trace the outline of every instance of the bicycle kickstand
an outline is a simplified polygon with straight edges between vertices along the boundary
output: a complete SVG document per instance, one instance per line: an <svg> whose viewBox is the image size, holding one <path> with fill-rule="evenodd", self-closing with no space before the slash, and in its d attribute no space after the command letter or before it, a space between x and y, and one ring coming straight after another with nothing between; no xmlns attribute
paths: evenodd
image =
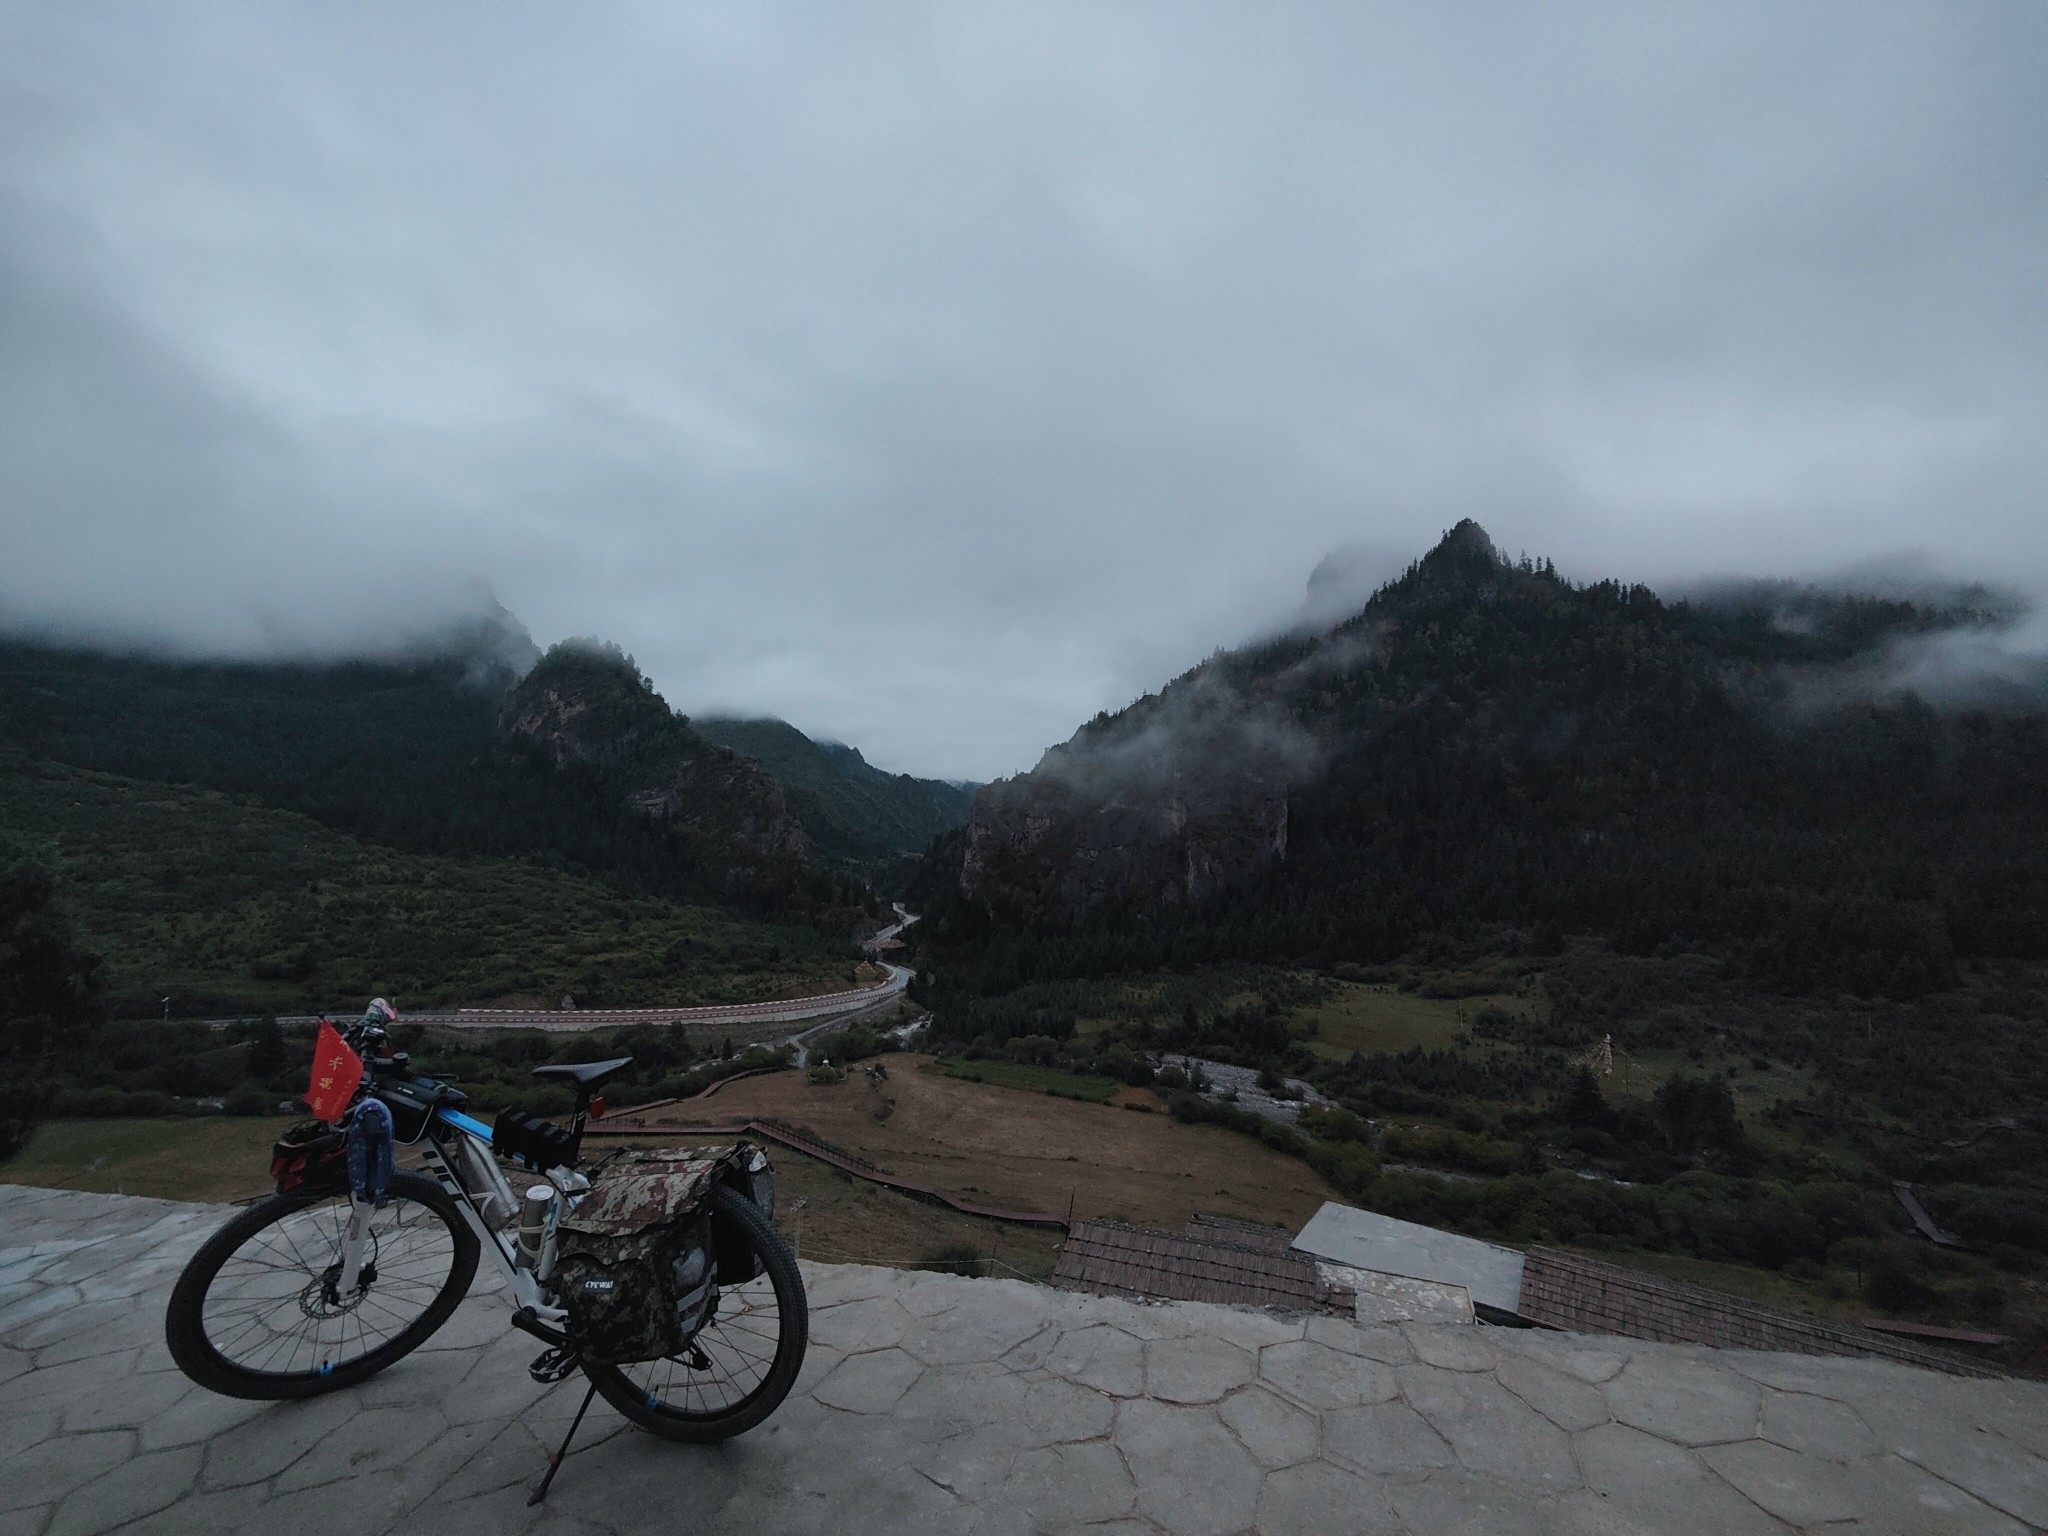
<svg viewBox="0 0 2048 1536"><path fill-rule="evenodd" d="M594 1379L588 1389L582 1403L576 1413L559 1449L550 1456L547 1470L536 1489L527 1501L529 1507L536 1506L544 1500L574 1437L598 1389Z"/></svg>

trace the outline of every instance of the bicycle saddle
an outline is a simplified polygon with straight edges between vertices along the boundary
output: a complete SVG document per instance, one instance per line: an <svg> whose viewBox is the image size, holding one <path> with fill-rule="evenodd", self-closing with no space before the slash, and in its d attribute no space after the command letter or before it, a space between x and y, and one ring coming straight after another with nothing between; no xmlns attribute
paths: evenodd
<svg viewBox="0 0 2048 1536"><path fill-rule="evenodd" d="M634 1058L629 1056L600 1062L545 1065L533 1068L533 1076L570 1081L585 1089L593 1089L632 1063Z"/></svg>

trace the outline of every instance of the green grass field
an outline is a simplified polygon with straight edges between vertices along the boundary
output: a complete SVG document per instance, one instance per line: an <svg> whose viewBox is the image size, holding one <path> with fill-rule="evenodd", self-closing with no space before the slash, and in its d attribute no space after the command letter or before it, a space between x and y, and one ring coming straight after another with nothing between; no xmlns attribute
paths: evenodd
<svg viewBox="0 0 2048 1536"><path fill-rule="evenodd" d="M1321 1055L1342 1060L1354 1053L1398 1052L1416 1047L1438 1050L1454 1049L1470 1018L1490 1003L1518 1013L1532 1005L1528 998L1502 994L1455 999L1436 999L1398 990L1391 985L1336 982L1331 998L1302 1008L1300 1016L1314 1021L1318 1030L1311 1046Z"/></svg>
<svg viewBox="0 0 2048 1536"><path fill-rule="evenodd" d="M520 860L411 855L367 844L296 814L249 805L218 793L134 781L0 754L0 831L50 860L59 876L61 897L86 946L104 955L117 1016L155 1016L167 994L174 1017L357 1008L374 993L392 998L402 1009L498 1002L553 1006L566 991L585 1006L741 1002L850 985L853 957L807 927L784 927L698 907L621 895L594 879Z"/></svg>
<svg viewBox="0 0 2048 1536"><path fill-rule="evenodd" d="M936 1058L920 1070L991 1085L1100 1103L1107 1102L1119 1086L1114 1079L1037 1066L987 1060L969 1061L957 1058Z"/></svg>
<svg viewBox="0 0 2048 1536"><path fill-rule="evenodd" d="M24 1149L0 1165L0 1183L204 1202L239 1200L271 1192L270 1147L292 1120L280 1117L235 1118L210 1117L166 1119L90 1119L49 1121L35 1129Z"/></svg>

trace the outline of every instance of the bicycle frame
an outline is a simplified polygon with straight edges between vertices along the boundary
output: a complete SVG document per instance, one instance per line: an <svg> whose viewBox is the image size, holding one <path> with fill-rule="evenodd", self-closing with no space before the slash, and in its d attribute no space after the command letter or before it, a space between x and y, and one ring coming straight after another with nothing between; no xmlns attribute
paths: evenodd
<svg viewBox="0 0 2048 1536"><path fill-rule="evenodd" d="M529 1310L539 1322L558 1326L566 1320L566 1312L543 1301L539 1278L551 1267L556 1213L572 1205L588 1186L587 1179L572 1170L558 1169L534 1177L551 1185L560 1197L551 1209L539 1259L531 1269L520 1264L514 1242L484 1219L483 1209L495 1200L516 1212L521 1202L491 1153L492 1128L454 1109L437 1107L420 1145L423 1169L452 1196L480 1242L483 1252L495 1260L506 1281L516 1310ZM365 1226L363 1206L357 1204L344 1235L343 1275L350 1284L360 1264ZM483 1152L473 1163L487 1174L488 1188L470 1189L458 1160L450 1155L450 1143L464 1137Z"/></svg>

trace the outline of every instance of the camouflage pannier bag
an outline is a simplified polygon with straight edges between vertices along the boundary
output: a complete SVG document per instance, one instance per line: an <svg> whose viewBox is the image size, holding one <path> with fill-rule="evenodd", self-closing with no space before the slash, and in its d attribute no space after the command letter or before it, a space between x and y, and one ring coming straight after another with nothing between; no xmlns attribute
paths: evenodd
<svg viewBox="0 0 2048 1536"><path fill-rule="evenodd" d="M586 1361L626 1364L678 1354L709 1317L719 1284L735 1284L753 1278L751 1256L742 1244L731 1244L733 1263L720 1265L718 1225L705 1200L714 1184L727 1181L758 1202L766 1180L766 1158L745 1142L725 1147L668 1149L636 1153L602 1167L578 1206L558 1221L551 1285L570 1318L570 1335Z"/></svg>

